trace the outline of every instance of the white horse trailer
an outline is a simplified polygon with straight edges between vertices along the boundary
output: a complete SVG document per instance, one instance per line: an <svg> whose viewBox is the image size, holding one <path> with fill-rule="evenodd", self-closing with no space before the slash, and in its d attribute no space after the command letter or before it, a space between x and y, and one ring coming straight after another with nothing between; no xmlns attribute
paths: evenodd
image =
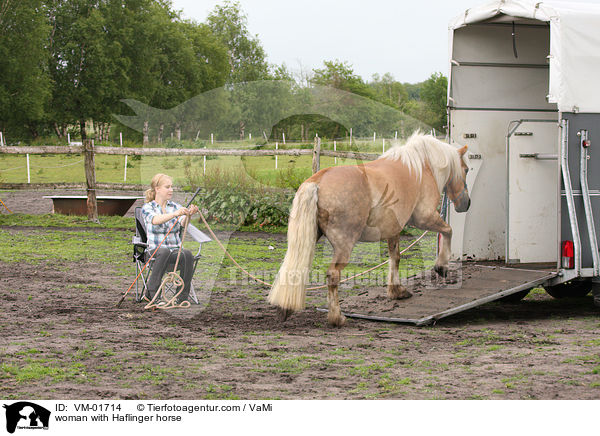
<svg viewBox="0 0 600 436"><path fill-rule="evenodd" d="M498 1L468 10L452 21L449 26L450 70L448 93L449 135L452 143L469 145L471 164L468 180L472 204L467 214L459 214L450 209L448 219L453 228L452 255L455 260L500 261L511 267L553 271L552 277L541 283L552 296L586 296L600 279L600 260L596 230L600 217L600 154L591 143L595 134L600 144L600 5L569 3L510 1ZM600 301L600 294L594 289L595 302Z"/></svg>
<svg viewBox="0 0 600 436"><path fill-rule="evenodd" d="M472 205L467 213L457 213L449 206L446 218L453 228L452 247L454 282L417 290L412 298L391 304L381 313L357 313L361 308L342 301L342 308L347 316L389 321L430 324L441 318L499 299L519 300L535 286L543 286L553 297L584 296L592 291L596 303L600 302L600 259L596 231L600 218L600 150L600 87L600 5L516 1L504 0L470 9L452 21L449 26L450 70L448 93L448 130L451 143L469 146L470 170L466 178ZM595 134L598 140L597 146L592 143Z"/></svg>

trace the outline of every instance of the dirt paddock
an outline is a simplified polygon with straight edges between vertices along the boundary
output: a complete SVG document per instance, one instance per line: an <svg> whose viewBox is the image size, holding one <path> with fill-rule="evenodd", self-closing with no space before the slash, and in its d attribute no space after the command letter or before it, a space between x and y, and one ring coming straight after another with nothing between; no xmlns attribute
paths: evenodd
<svg viewBox="0 0 600 436"><path fill-rule="evenodd" d="M133 277L95 262L40 261L15 263L0 258L0 396L4 398L61 399L381 399L597 399L600 395L600 317L590 298L555 300L538 289L518 304L493 303L444 319L432 328L349 319L343 328L332 328L314 305L281 323L265 299L268 291L260 286L242 284L234 285L218 279L208 291L199 290L200 305L169 312L147 312L129 296L120 308L114 308L121 294L129 285ZM48 205L39 199L48 193L10 191L0 195L5 202L25 208L28 213L49 213ZM18 237L43 231L37 228L0 226L0 231ZM267 237L258 233L232 236L251 239ZM58 232L62 229L42 229L48 232Z"/></svg>

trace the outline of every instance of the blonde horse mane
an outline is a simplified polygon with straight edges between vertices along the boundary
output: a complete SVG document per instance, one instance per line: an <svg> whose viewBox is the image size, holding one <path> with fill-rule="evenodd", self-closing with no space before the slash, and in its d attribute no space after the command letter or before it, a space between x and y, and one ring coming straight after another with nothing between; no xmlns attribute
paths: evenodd
<svg viewBox="0 0 600 436"><path fill-rule="evenodd" d="M411 135L404 145L399 144L392 147L380 157L383 158L393 160L401 159L404 164L408 167L410 172L415 171L419 181L422 176L423 165L429 164L437 184L440 194L451 177L461 175L461 159L456 148L429 135L424 135L417 131Z"/></svg>

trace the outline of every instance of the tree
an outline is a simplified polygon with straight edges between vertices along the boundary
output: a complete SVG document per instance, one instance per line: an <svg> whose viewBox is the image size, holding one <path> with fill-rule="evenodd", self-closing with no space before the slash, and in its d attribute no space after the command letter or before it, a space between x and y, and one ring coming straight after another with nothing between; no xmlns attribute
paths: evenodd
<svg viewBox="0 0 600 436"><path fill-rule="evenodd" d="M447 116L446 107L448 80L443 74L438 72L439 73L434 73L424 82L420 93L421 99L432 113L432 118L429 124L433 127L442 131L447 123Z"/></svg>
<svg viewBox="0 0 600 436"><path fill-rule="evenodd" d="M373 75L372 80L369 84L375 95L376 100L389 106L399 109L408 101L408 93L405 87L402 83L396 81L390 73L385 73L382 78L377 74Z"/></svg>
<svg viewBox="0 0 600 436"><path fill-rule="evenodd" d="M0 4L0 72L0 130L9 131L13 135L30 135L35 138L40 134L39 130L50 98L50 80L47 67L48 52L45 48L51 31L46 19L43 0L25 0L17 1L3 0Z"/></svg>
<svg viewBox="0 0 600 436"><path fill-rule="evenodd" d="M375 95L371 88L364 83L360 76L355 74L351 66L346 62L336 61L324 61L325 68L313 70L314 75L310 83L323 86L328 86L355 94L374 99Z"/></svg>
<svg viewBox="0 0 600 436"><path fill-rule="evenodd" d="M217 5L207 18L207 24L215 35L228 47L230 72L229 74L228 83L248 82L268 78L268 65L265 59L265 53L257 36L250 35L247 26L247 17L243 12L238 2L225 1L222 5Z"/></svg>
<svg viewBox="0 0 600 436"><path fill-rule="evenodd" d="M228 124L227 131L233 126L237 126L239 137L243 139L252 120L248 118L254 115L251 109L256 97L251 91L252 88L231 85L269 79L268 65L265 59L265 53L257 36L250 35L247 26L247 17L243 12L239 3L226 1L221 5L217 5L207 18L207 24L212 31L228 49L229 72L227 82L231 89L230 96L230 105L231 109L228 122L224 120L224 124Z"/></svg>
<svg viewBox="0 0 600 436"><path fill-rule="evenodd" d="M110 6L111 0L107 3L99 1L79 0L53 0L48 2L50 20L53 27L50 47L50 74L54 83L50 116L58 122L68 124L79 122L82 139L86 139L86 120L109 120L111 110L127 88L128 59L122 55L122 44L107 30L110 24L107 19L106 8Z"/></svg>

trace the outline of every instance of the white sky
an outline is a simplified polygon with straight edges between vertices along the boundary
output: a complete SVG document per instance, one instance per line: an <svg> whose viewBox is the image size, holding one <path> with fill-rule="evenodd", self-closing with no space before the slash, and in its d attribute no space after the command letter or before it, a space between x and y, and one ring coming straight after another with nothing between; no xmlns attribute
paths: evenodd
<svg viewBox="0 0 600 436"><path fill-rule="evenodd" d="M285 63L289 70L296 73L322 67L325 60L347 61L352 65L355 73L368 80L376 73L382 75L389 71L400 82L421 82L435 72L448 73L448 36L447 29L449 21L469 8L489 2L485 0L321 0L238 0L248 18L249 33L257 35L265 50L269 63L280 64ZM173 8L184 11L184 16L203 23L211 10L223 1L211 0L173 0ZM582 0L599 4L600 0Z"/></svg>

